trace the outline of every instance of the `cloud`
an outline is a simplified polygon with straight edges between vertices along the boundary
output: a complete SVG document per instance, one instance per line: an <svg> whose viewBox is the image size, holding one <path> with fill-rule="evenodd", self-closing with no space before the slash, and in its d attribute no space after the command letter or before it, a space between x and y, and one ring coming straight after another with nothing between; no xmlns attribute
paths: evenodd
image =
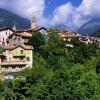
<svg viewBox="0 0 100 100"><path fill-rule="evenodd" d="M52 24L58 24L62 23L66 25L75 29L79 28L82 24L88 21L93 18L98 17L100 17L100 9L99 11L100 4L100 0L83 0L81 4L79 5L81 6L75 7L70 3L70 2L60 6L59 7L55 9L53 16L52 22L54 23Z"/></svg>
<svg viewBox="0 0 100 100"><path fill-rule="evenodd" d="M31 19L33 15L36 16L37 20L39 24L42 24L43 21L45 25L46 22L47 24L46 20L47 19L43 17L43 15L45 8L45 0L0 0L0 7L7 9L21 16L25 17L29 19Z"/></svg>
<svg viewBox="0 0 100 100"><path fill-rule="evenodd" d="M33 14L34 16L35 14L37 21L37 23L42 26L49 25L47 26L58 24L63 24L74 29L75 29L79 28L82 24L88 21L93 18L98 17L100 17L100 9L99 11L100 4L100 0L83 0L79 6L77 7L73 6L70 2L67 2L67 3L60 6L54 9L52 17L50 14L48 18L45 18L44 16L44 12L47 7L46 6L45 0L0 0L0 7L11 11L24 17L31 19Z"/></svg>
<svg viewBox="0 0 100 100"><path fill-rule="evenodd" d="M71 19L71 18L73 7L70 3L68 3L66 4L61 6L55 9L53 19L52 20L54 24L61 23L67 22L66 21Z"/></svg>
<svg viewBox="0 0 100 100"><path fill-rule="evenodd" d="M32 16L32 14L39 15L37 14L42 15L45 8L45 0L27 0L29 1L21 0L9 0L11 1L7 0L1 0L0 2L0 6L6 9L8 9L13 12L16 13L17 13L23 16L28 17L28 18Z"/></svg>
<svg viewBox="0 0 100 100"><path fill-rule="evenodd" d="M77 12L79 12L85 16L89 16L87 15L92 16L95 14L98 15L99 14L100 15L99 7L100 5L100 0L83 0L83 1L80 6L79 6L77 10L79 11Z"/></svg>

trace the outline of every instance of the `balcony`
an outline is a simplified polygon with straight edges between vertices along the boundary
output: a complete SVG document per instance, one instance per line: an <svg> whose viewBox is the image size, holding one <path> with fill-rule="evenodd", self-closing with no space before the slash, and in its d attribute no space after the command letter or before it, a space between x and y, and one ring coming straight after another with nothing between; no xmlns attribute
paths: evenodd
<svg viewBox="0 0 100 100"><path fill-rule="evenodd" d="M5 61L1 63L1 66L14 66L12 65L16 66L21 65L25 65L27 64L23 61Z"/></svg>
<svg viewBox="0 0 100 100"><path fill-rule="evenodd" d="M18 54L12 56L15 58L25 58L25 55L23 54L16 55Z"/></svg>
<svg viewBox="0 0 100 100"><path fill-rule="evenodd" d="M2 71L11 72L17 72L25 69L28 68L27 64L25 62L21 61L5 61L0 64L1 66L0 70Z"/></svg>
<svg viewBox="0 0 100 100"><path fill-rule="evenodd" d="M28 44L28 40L26 38L24 41L24 44Z"/></svg>

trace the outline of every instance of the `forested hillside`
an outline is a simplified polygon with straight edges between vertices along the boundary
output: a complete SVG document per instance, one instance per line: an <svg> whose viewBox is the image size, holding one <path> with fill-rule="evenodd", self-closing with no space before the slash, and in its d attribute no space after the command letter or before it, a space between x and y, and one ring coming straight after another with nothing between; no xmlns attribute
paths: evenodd
<svg viewBox="0 0 100 100"><path fill-rule="evenodd" d="M27 69L19 73L14 73L12 74L16 77L22 77L22 78L10 80L7 80L0 82L0 100L100 100L100 50L95 44L91 44L87 45L83 43L80 42L77 38L75 39L71 42L74 46L73 48L67 48L65 47L65 43L58 35L56 31L52 30L50 30L48 35L43 35L38 32L35 33L29 41L29 45L33 45L34 49L33 56L33 68L31 69Z"/></svg>

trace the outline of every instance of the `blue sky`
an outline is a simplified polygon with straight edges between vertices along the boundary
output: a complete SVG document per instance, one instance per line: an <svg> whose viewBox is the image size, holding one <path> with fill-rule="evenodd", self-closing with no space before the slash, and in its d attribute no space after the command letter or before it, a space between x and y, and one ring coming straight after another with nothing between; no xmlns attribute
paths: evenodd
<svg viewBox="0 0 100 100"><path fill-rule="evenodd" d="M73 6L79 6L81 4L82 0L47 0L45 1L46 5L46 8L44 12L44 16L47 17L48 17L48 16L53 14L54 9L64 4L69 2L72 3Z"/></svg>
<svg viewBox="0 0 100 100"><path fill-rule="evenodd" d="M75 30L82 26L83 24L92 19L95 18L99 17L100 18L100 0L26 0L0 0L0 7L6 9L23 17L27 18L31 20L32 16L35 16L37 20L37 23L42 26L49 26L62 24L67 26L72 29Z"/></svg>

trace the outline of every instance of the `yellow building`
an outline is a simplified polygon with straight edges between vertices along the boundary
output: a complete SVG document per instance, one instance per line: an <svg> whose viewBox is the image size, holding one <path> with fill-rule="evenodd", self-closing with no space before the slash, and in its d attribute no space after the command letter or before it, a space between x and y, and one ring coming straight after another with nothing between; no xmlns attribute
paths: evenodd
<svg viewBox="0 0 100 100"><path fill-rule="evenodd" d="M0 65L1 65L1 70L4 71L8 71L13 72L20 71L26 68L32 68L33 59L32 54L33 49L32 46L19 45L17 46L7 46L3 49L5 49L4 56L5 54L5 59L2 60ZM2 57L0 58L2 59Z"/></svg>

